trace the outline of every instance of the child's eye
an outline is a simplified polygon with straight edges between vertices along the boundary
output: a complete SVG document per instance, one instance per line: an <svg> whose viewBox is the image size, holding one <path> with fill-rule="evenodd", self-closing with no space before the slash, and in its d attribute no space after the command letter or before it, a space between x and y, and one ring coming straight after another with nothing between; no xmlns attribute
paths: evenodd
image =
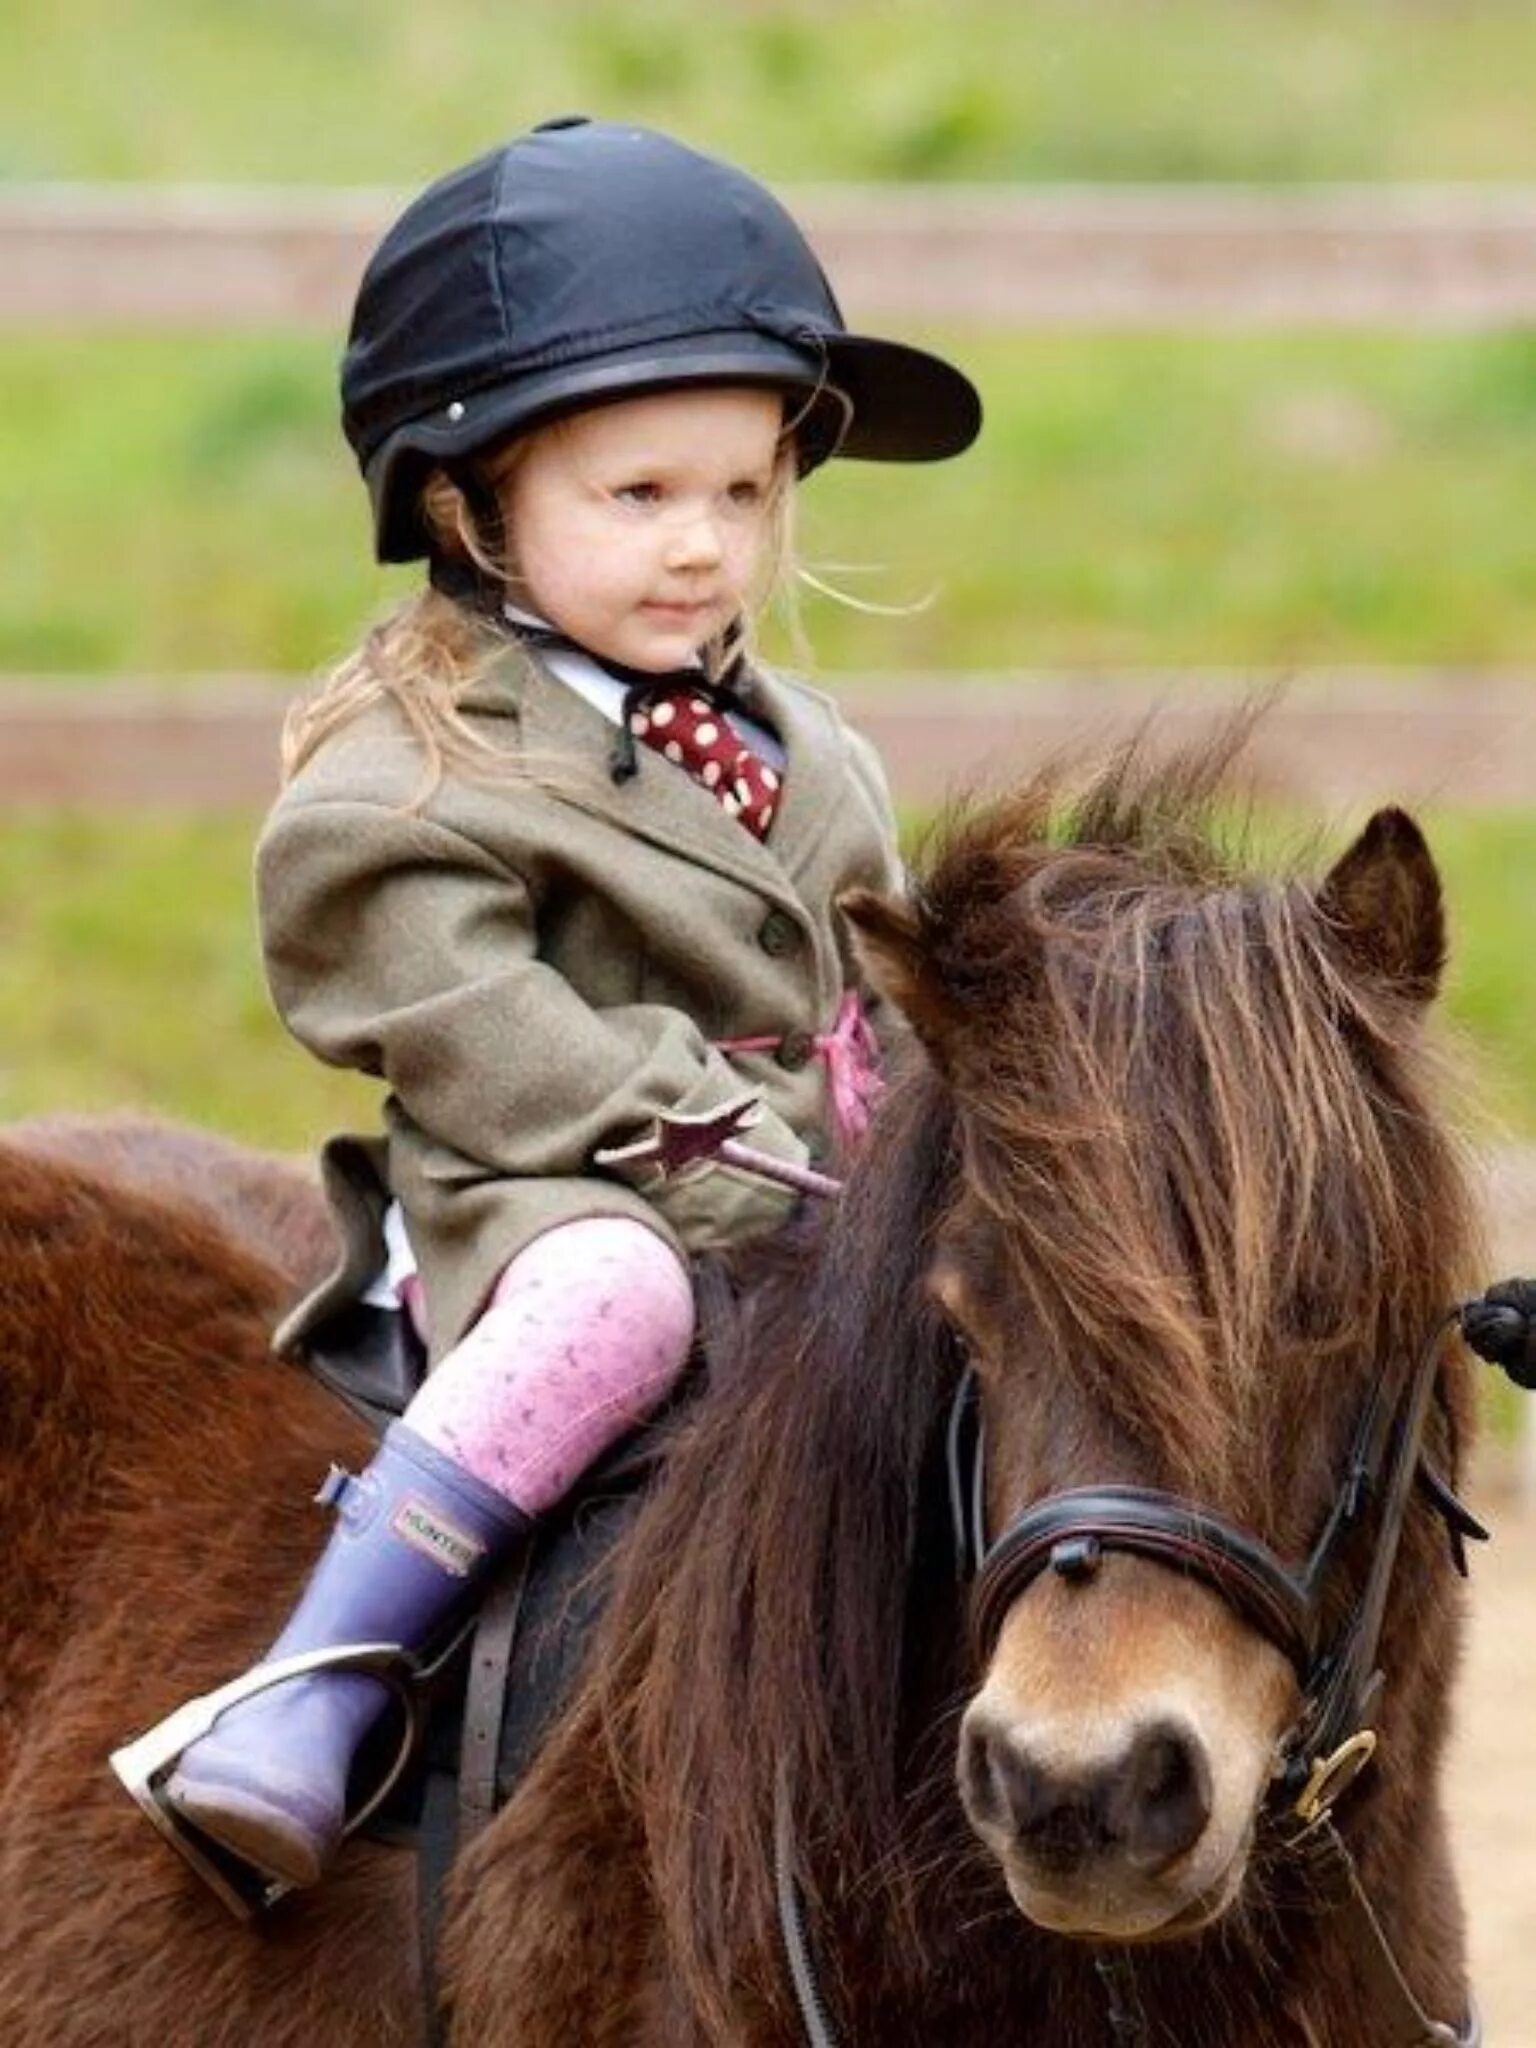
<svg viewBox="0 0 1536 2048"><path fill-rule="evenodd" d="M735 506L743 508L752 508L762 504L765 495L762 485L754 480L744 479L734 483L729 487L728 496L731 503Z"/></svg>
<svg viewBox="0 0 1536 2048"><path fill-rule="evenodd" d="M662 493L659 485L650 480L640 480L618 487L613 494L620 502L635 505L652 505L660 501Z"/></svg>

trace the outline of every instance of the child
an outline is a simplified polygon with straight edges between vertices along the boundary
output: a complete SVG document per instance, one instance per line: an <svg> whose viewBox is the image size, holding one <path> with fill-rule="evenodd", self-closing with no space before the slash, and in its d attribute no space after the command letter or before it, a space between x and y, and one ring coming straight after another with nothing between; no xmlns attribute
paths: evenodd
<svg viewBox="0 0 1536 2048"><path fill-rule="evenodd" d="M869 1046L833 904L847 887L899 885L892 817L877 761L823 697L749 663L748 626L780 559L793 481L835 454L920 461L960 452L980 425L973 386L936 356L848 333L822 273L788 214L746 175L651 132L576 118L550 122L433 185L388 232L363 279L342 374L343 422L369 487L381 560L426 558L431 585L372 635L292 724L288 780L258 850L260 897L269 980L288 1025L320 1058L380 1076L387 1086L384 1141L332 1140L324 1161L346 1248L340 1271L279 1335L300 1349L392 1259L392 1272L427 1341L434 1370L363 1476L328 1484L339 1519L308 1587L266 1661L377 1640L416 1649L440 1635L494 1561L675 1383L694 1334L689 1254L741 1244L784 1220L794 1196L717 1162L664 1182L646 1164L610 1158L663 1114L704 1116L751 1094L762 1105L753 1145L803 1164L870 1091ZM376 1678L322 1668L257 1691L184 1752L163 1800L179 1820L285 1885L314 1882L342 1836L350 1761L386 1696Z"/></svg>

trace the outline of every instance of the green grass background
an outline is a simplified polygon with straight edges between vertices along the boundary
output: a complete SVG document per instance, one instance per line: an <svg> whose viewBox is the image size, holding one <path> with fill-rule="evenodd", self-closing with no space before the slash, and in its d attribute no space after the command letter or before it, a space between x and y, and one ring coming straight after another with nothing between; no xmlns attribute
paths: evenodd
<svg viewBox="0 0 1536 2048"><path fill-rule="evenodd" d="M0 87L0 177L415 183L520 125L569 109L671 125L779 180L862 178L1172 180L1518 179L1536 174L1530 83L1536 72L1536 14L1519 0L644 0L235 0L8 0Z"/></svg>
<svg viewBox="0 0 1536 2048"><path fill-rule="evenodd" d="M0 178L413 185L523 124L566 108L657 121L789 187L826 180L1516 180L1536 178L1536 9L1486 0L1094 0L653 0L651 5L384 0L11 0L0 59ZM805 599L805 629L824 670L1067 665L1536 664L1536 335L951 333L913 335L960 354L984 390L989 426L965 462L918 473L837 464L804 492L801 547L811 565L885 613ZM334 342L272 335L0 335L0 671L55 677L315 669L409 583L369 563L363 498L334 423ZM265 1011L248 917L249 818L61 817L38 813L0 827L0 1112L131 1102L166 1108L266 1142L298 1144L362 1106L362 1090L284 1045ZM1460 935L1452 1008L1486 1064L1494 1113L1536 1134L1536 819L1448 812L1431 821Z"/></svg>

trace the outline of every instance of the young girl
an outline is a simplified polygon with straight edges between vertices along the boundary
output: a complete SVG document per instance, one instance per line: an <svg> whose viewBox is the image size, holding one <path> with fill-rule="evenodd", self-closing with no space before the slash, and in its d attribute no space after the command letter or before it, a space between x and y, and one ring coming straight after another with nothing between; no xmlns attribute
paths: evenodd
<svg viewBox="0 0 1536 2048"><path fill-rule="evenodd" d="M712 1161L669 1180L621 1152L662 1114L697 1118L755 1096L754 1146L802 1164L857 1122L871 1045L833 905L845 888L900 884L890 805L876 760L824 697L750 663L748 625L783 554L793 481L833 455L920 461L958 453L979 428L977 394L958 370L922 351L851 334L800 231L767 192L737 170L629 125L553 121L431 186L389 231L364 276L342 374L343 422L370 489L381 560L427 559L430 586L369 637L290 727L289 778L258 849L261 913L270 984L287 1024L321 1058L379 1076L387 1086L383 1140L333 1139L323 1161L346 1247L340 1270L279 1335L300 1350L389 1267L427 1342L434 1369L364 1475L327 1484L338 1522L297 1608L264 1662L380 1640L415 1650L440 1635L492 1564L611 1442L656 1407L683 1368L694 1331L688 1256L772 1231L795 1201L783 1187ZM322 1665L237 1703L184 1752L162 1795L171 1815L284 1885L314 1882L342 1836L350 1762L386 1697L378 1680Z"/></svg>

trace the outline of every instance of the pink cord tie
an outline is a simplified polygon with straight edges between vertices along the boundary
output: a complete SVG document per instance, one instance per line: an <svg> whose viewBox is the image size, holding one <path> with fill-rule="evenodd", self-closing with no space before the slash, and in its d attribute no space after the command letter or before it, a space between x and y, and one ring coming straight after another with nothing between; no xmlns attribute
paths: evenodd
<svg viewBox="0 0 1536 2048"><path fill-rule="evenodd" d="M812 1049L825 1062L835 1131L841 1145L854 1145L865 1135L874 1104L884 1090L879 1042L869 1022L857 990L845 990L831 1030L814 1035ZM717 1049L726 1053L775 1051L784 1043L781 1034L717 1041Z"/></svg>
<svg viewBox="0 0 1536 2048"><path fill-rule="evenodd" d="M858 993L851 989L844 992L831 1032L818 1034L812 1043L826 1065L837 1134L844 1143L855 1144L866 1133L874 1104L884 1090L879 1042L866 1016Z"/></svg>

